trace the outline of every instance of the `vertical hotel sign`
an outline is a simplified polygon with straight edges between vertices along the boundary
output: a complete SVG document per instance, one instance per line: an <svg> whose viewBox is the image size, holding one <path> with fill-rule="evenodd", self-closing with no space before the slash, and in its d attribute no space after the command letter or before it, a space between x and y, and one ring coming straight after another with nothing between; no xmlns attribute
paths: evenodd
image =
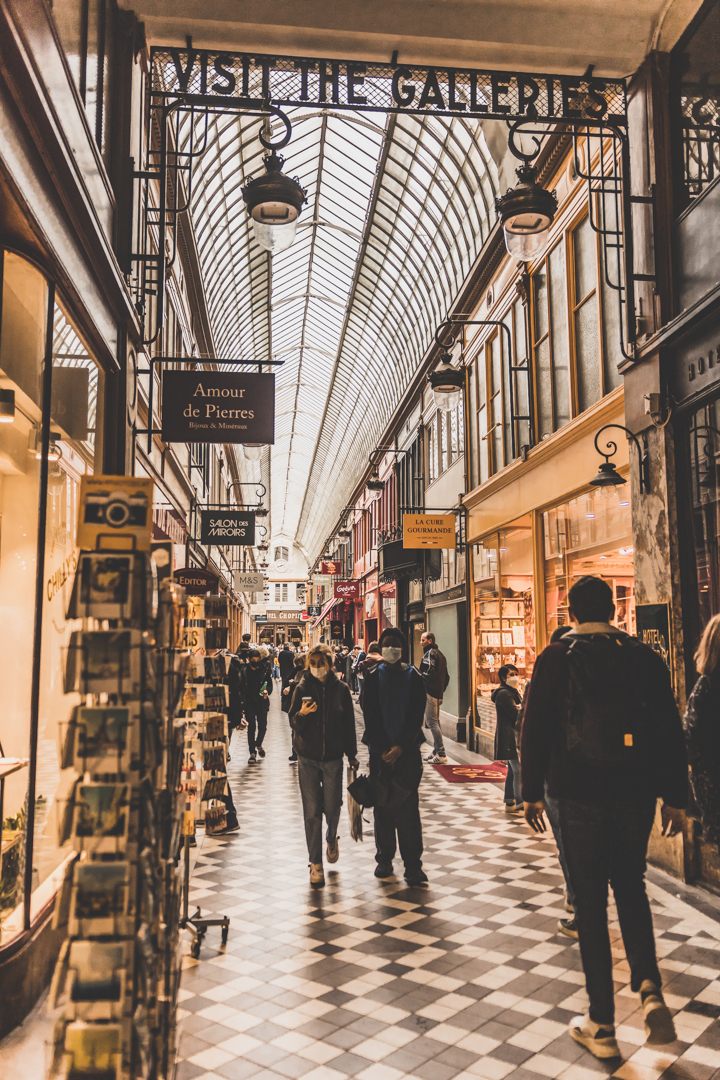
<svg viewBox="0 0 720 1080"><path fill-rule="evenodd" d="M239 372L225 372L200 370L188 371L166 370L163 375L161 436L164 442L205 443L247 443L274 444L274 414L275 380L274 374Z"/></svg>

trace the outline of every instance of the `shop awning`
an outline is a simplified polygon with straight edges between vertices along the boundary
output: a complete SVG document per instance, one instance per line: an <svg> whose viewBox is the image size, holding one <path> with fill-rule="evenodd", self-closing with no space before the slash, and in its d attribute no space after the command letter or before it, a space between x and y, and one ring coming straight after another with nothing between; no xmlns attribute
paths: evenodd
<svg viewBox="0 0 720 1080"><path fill-rule="evenodd" d="M325 604L320 614L310 625L310 629L314 629L327 615L332 608L338 603L340 598L336 597L333 597Z"/></svg>

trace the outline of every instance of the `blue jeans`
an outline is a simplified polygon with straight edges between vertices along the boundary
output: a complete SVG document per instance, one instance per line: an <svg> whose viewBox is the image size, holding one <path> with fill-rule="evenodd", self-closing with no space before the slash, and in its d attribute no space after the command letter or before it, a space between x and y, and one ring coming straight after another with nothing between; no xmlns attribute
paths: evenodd
<svg viewBox="0 0 720 1080"><path fill-rule="evenodd" d="M547 815L556 843L560 865L563 873L569 902L574 906L574 895L568 869L564 851L560 826L559 807L557 799L552 799L547 793L546 788L545 799L545 807Z"/></svg>
<svg viewBox="0 0 720 1080"><path fill-rule="evenodd" d="M305 830L310 863L322 864L322 821L324 813L327 823L326 840L332 843L336 837L342 803L343 779L343 758L327 761L319 761L299 756L298 761L298 772L303 808Z"/></svg>
<svg viewBox="0 0 720 1080"><path fill-rule="evenodd" d="M506 762L508 769L505 782L504 799L505 803L509 804L514 802L520 804L522 802L520 761L516 758Z"/></svg>
<svg viewBox="0 0 720 1080"><path fill-rule="evenodd" d="M445 755L444 743L439 721L439 715L441 699L438 699L428 694L426 700L426 704L424 722L429 729L432 735L434 744L434 753L440 755Z"/></svg>
<svg viewBox="0 0 720 1080"><path fill-rule="evenodd" d="M562 842L573 887L576 922L590 1008L590 1018L598 1024L612 1025L614 1021L614 997L611 950L607 920L608 881L612 885L624 944L631 973L631 989L638 992L643 981L649 978L659 989L661 978L657 965L652 918L644 881L647 847L655 813L655 799L610 799L600 804L587 804L561 798L558 802Z"/></svg>

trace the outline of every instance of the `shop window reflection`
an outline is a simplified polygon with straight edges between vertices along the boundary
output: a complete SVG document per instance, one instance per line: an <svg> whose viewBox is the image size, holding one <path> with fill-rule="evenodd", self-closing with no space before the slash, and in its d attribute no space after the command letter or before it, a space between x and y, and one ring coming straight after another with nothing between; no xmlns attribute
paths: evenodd
<svg viewBox="0 0 720 1080"><path fill-rule="evenodd" d="M720 609L720 492L718 480L718 463L720 459L720 402L715 402L697 411L689 420L689 439L693 481L692 488L692 523L697 580L700 626L704 626Z"/></svg>
<svg viewBox="0 0 720 1080"><path fill-rule="evenodd" d="M543 513L543 531L545 578L546 632L548 641L556 627L569 624L567 595L574 581L585 575L597 576L606 580L613 590L616 608L615 625L628 633L635 635L634 569L629 491L612 487L602 494L596 491L586 493Z"/></svg>

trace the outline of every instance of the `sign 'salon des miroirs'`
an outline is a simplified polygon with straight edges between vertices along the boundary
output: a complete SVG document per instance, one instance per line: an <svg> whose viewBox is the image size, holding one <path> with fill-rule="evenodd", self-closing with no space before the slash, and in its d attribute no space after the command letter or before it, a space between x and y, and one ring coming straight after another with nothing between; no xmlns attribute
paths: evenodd
<svg viewBox="0 0 720 1080"><path fill-rule="evenodd" d="M171 370L163 372L162 399L162 439L166 442L211 443L249 443L274 444L274 421L275 379L274 374L240 372L196 371L178 371Z"/></svg>

